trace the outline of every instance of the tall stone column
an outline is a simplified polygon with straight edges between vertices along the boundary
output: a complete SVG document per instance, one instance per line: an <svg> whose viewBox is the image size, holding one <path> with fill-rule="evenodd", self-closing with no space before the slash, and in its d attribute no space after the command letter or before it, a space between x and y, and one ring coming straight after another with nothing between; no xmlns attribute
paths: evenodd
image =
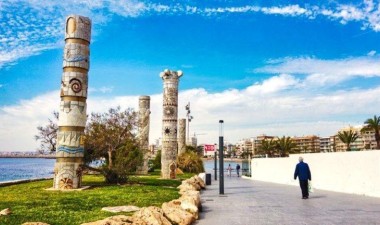
<svg viewBox="0 0 380 225"><path fill-rule="evenodd" d="M177 141L177 130L178 108L178 86L179 78L183 75L182 71L177 72L166 69L165 71L160 73L160 76L163 80L163 116L162 133L161 172L161 177L165 179L176 179L176 166L177 150L178 146Z"/></svg>
<svg viewBox="0 0 380 225"><path fill-rule="evenodd" d="M150 111L150 97L148 96L140 96L139 99L139 147L143 154L143 161L142 166L138 167L137 172L137 173L142 174L146 174L148 173L148 169L149 151L149 133Z"/></svg>
<svg viewBox="0 0 380 225"><path fill-rule="evenodd" d="M179 119L178 124L178 155L180 155L186 151L186 119Z"/></svg>
<svg viewBox="0 0 380 225"><path fill-rule="evenodd" d="M81 187L83 158L84 154L84 131L86 123L86 104L88 84L89 56L90 53L89 48L91 33L91 20L86 17L75 15L69 15L66 20L65 45L63 59L63 73L61 83L61 99L59 113L59 119L58 123L59 129L57 136L57 143L56 162L54 170L54 189L76 189Z"/></svg>

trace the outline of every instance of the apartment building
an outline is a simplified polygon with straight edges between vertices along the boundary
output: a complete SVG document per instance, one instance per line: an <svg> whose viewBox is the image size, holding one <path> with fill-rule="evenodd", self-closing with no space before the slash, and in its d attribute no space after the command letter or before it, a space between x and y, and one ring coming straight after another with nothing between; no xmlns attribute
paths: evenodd
<svg viewBox="0 0 380 225"><path fill-rule="evenodd" d="M294 150L297 152L303 153L307 153L320 152L320 139L318 136L312 135L311 136L295 137L291 138L294 143L295 143L296 147Z"/></svg>
<svg viewBox="0 0 380 225"><path fill-rule="evenodd" d="M375 135L374 131L367 131L362 133L361 130L364 126L349 126L339 130L338 132L348 131L351 130L357 133L358 137L354 142L350 144L350 149L356 151L374 149L376 149L376 144ZM335 150L338 152L342 151L346 151L347 147L346 144L341 141L336 134L334 137L335 145Z"/></svg>
<svg viewBox="0 0 380 225"><path fill-rule="evenodd" d="M235 146L235 152L236 156L240 156L244 151L248 151L248 153L253 154L254 154L254 138L246 138L248 139L243 139L238 142Z"/></svg>
<svg viewBox="0 0 380 225"><path fill-rule="evenodd" d="M334 142L331 142L331 138L329 137L320 137L320 152L331 152L331 147Z"/></svg>
<svg viewBox="0 0 380 225"><path fill-rule="evenodd" d="M253 154L255 155L257 151L261 148L261 144L263 140L268 140L277 139L277 137L275 136L269 136L264 134L259 136L258 136L254 138L253 139Z"/></svg>
<svg viewBox="0 0 380 225"><path fill-rule="evenodd" d="M366 150L373 149L377 149L377 143L375 137L375 132L373 131L366 131L361 133L364 146L365 151Z"/></svg>
<svg viewBox="0 0 380 225"><path fill-rule="evenodd" d="M319 137L315 135L304 136L300 137L291 137L292 141L295 143L296 147L294 150L301 153L328 152L335 152L346 151L347 145L340 141L337 134L329 137ZM350 148L357 151L362 150L368 150L377 148L374 131L361 132L363 126L349 126L339 130L337 133L340 132L352 130L358 134L359 136L355 142L351 143ZM270 136L264 134L253 138L243 139L237 143L235 147L237 155L239 155L245 150L251 151L253 155L256 155L257 151L261 148L261 144L263 140L279 139L275 136Z"/></svg>

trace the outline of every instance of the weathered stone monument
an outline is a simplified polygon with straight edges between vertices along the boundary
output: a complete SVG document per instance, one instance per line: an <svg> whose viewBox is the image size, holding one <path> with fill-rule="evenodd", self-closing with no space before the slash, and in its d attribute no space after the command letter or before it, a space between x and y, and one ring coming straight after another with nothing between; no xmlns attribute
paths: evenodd
<svg viewBox="0 0 380 225"><path fill-rule="evenodd" d="M143 154L143 161L142 166L138 167L137 173L142 174L147 174L148 172L149 149L149 133L150 111L150 97L148 96L140 96L139 99L139 122L138 126L139 132L138 136L139 138L139 147Z"/></svg>
<svg viewBox="0 0 380 225"><path fill-rule="evenodd" d="M179 119L178 124L178 155L180 155L186 151L186 119Z"/></svg>
<svg viewBox="0 0 380 225"><path fill-rule="evenodd" d="M86 17L75 15L69 15L66 20L65 43L63 61L63 73L61 83L61 99L59 113L59 123L58 121L59 130L57 136L57 143L56 162L54 170L54 180L53 189L76 189L81 187L83 158L84 154L84 131L86 123L86 104L88 84L89 56L89 47L91 35L91 20Z"/></svg>
<svg viewBox="0 0 380 225"><path fill-rule="evenodd" d="M176 179L176 163L178 143L177 142L177 130L178 108L178 86L179 78L183 75L182 71L171 71L167 69L165 71L160 73L160 76L163 80L163 109L162 140L161 173L161 177L165 179Z"/></svg>

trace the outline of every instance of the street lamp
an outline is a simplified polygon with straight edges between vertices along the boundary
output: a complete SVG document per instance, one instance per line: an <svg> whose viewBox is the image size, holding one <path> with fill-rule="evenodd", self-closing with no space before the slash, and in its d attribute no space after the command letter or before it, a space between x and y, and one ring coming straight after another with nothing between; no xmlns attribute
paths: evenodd
<svg viewBox="0 0 380 225"><path fill-rule="evenodd" d="M224 121L223 120L219 120L219 177L220 175L219 184L219 194L222 195L224 194L224 152L223 129L223 125Z"/></svg>
<svg viewBox="0 0 380 225"><path fill-rule="evenodd" d="M189 114L191 113L190 106L190 102L188 102L188 103L185 107L185 108L187 111L187 123L188 121L187 128L187 143L190 143L190 137L189 128L189 124L193 118L194 117Z"/></svg>
<svg viewBox="0 0 380 225"><path fill-rule="evenodd" d="M215 142L214 151L214 179L217 180L217 147L216 149L217 144Z"/></svg>

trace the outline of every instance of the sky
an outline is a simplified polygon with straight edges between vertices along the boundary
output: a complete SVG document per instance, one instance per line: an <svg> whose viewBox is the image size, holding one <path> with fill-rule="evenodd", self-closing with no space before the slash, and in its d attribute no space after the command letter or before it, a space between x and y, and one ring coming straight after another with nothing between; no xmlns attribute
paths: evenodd
<svg viewBox="0 0 380 225"><path fill-rule="evenodd" d="M193 119L190 123L190 134L198 136L198 143L218 143L218 120L224 120L224 139L231 143L263 134L279 136L334 135L339 129L349 125L360 125L368 118L379 115L380 95L380 2L371 0L345 1L310 1L260 0L254 1L232 0L211 0L207 1L185 0L176 1L114 0L68 0L64 1L12 0L0 0L0 151L35 151L39 144L33 139L37 132L37 126L46 124L53 111L58 111L60 99L59 94L63 55L65 18L72 13L90 17L92 21L92 34L89 79L88 112L104 112L111 107L137 108L139 95L151 95L150 144L161 137L162 115L162 80L159 75L164 69L182 70L184 74L179 81L179 118L186 118L185 104L190 103Z"/></svg>

